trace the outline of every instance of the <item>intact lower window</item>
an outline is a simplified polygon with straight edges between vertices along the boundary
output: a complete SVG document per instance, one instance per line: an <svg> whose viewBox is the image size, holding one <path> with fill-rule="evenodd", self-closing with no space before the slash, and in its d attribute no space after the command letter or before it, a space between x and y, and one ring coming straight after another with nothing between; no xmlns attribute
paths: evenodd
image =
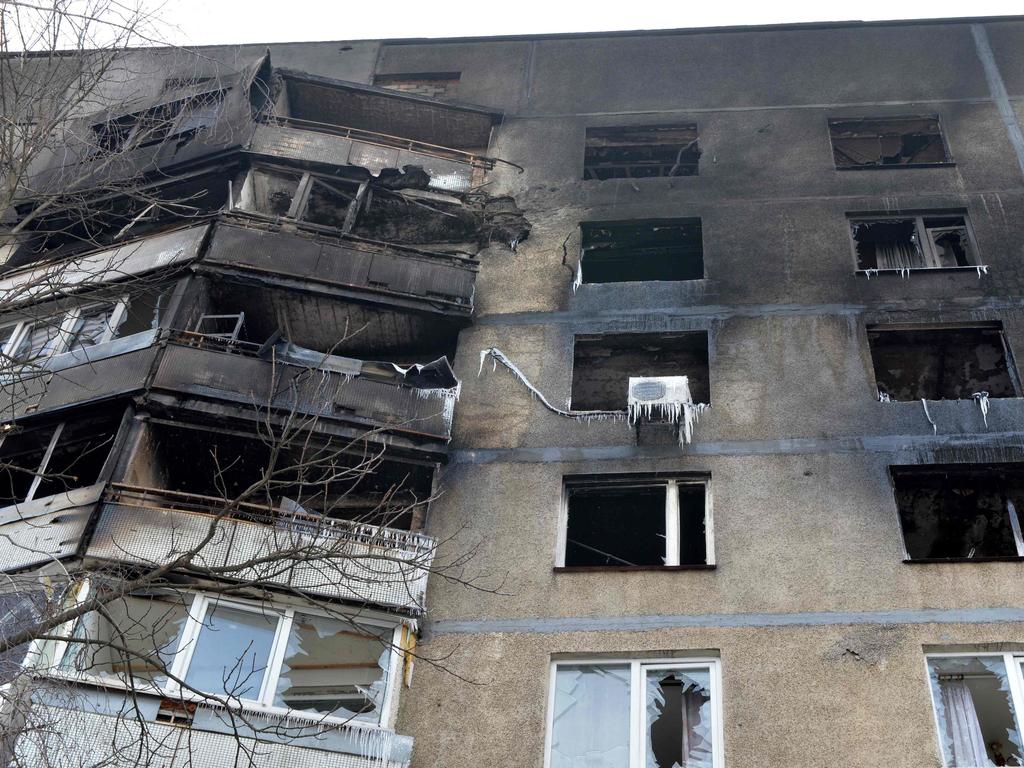
<svg viewBox="0 0 1024 768"><path fill-rule="evenodd" d="M1024 557L1024 540L1021 533L1021 513L1024 509L1024 465L1008 464L976 465L893 466L891 472L907 555L910 560L933 560Z"/></svg>
<svg viewBox="0 0 1024 768"><path fill-rule="evenodd" d="M721 768L722 759L718 664L715 660L687 662L662 660L585 663L564 662L554 664L549 721L547 768Z"/></svg>
<svg viewBox="0 0 1024 768"><path fill-rule="evenodd" d="M284 712L296 711L379 724L384 713L385 699L398 658L396 638L399 631L393 623L361 617L350 621L256 603L224 599L201 593L191 595L157 593L119 598L105 608L114 621L90 612L69 629L71 641L62 643L49 642L42 654L51 671L117 682L144 689L154 687L165 695L195 700L199 696L190 689L252 708Z"/></svg>
<svg viewBox="0 0 1024 768"><path fill-rule="evenodd" d="M700 218L624 222L587 222L582 224L581 283L600 283L638 281L669 281L698 280L704 277L701 224Z"/></svg>
<svg viewBox="0 0 1024 768"><path fill-rule="evenodd" d="M996 398L1017 397L1018 392L1011 370L1009 354L1000 323L954 327L902 326L868 326L867 334L878 392L883 399L905 401L919 400L968 399L975 395Z"/></svg>
<svg viewBox="0 0 1024 768"><path fill-rule="evenodd" d="M709 403L708 336L706 331L690 331L649 334L629 334L579 335L575 337L571 403L574 410L627 410L629 378L637 377L686 376L693 403Z"/></svg>
<svg viewBox="0 0 1024 768"><path fill-rule="evenodd" d="M941 165L951 163L937 116L913 117L829 119L828 124L836 169L850 169L884 167L908 167Z"/></svg>
<svg viewBox="0 0 1024 768"><path fill-rule="evenodd" d="M670 478L636 475L605 477L569 477L565 482L562 534L564 542L560 549L557 566L568 568L622 568L663 567L708 565L712 563L710 511L707 501L706 478L682 477Z"/></svg>
<svg viewBox="0 0 1024 768"><path fill-rule="evenodd" d="M850 219L851 234L853 238L857 257L857 268L861 270L880 270L935 269L978 266L980 264L966 218L962 215L925 214L905 217L858 217Z"/></svg>
<svg viewBox="0 0 1024 768"><path fill-rule="evenodd" d="M638 178L688 176L698 175L699 153L697 127L694 123L681 125L613 127L592 127L586 129L584 168L583 178L598 180L621 178Z"/></svg>
<svg viewBox="0 0 1024 768"><path fill-rule="evenodd" d="M965 654L929 655L927 663L932 700L935 711L944 768L975 768L981 766L1024 766L1024 741L1022 737L1021 714L1024 710L1024 657L1010 653L1000 654Z"/></svg>

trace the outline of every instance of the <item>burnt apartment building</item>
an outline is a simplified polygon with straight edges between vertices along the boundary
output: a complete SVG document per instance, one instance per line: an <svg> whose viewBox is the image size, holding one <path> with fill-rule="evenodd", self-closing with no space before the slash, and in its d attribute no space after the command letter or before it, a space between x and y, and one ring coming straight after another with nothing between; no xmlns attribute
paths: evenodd
<svg viewBox="0 0 1024 768"><path fill-rule="evenodd" d="M80 137L39 170L37 188L91 201L93 216L25 196L11 218L36 217L6 248L0 337L6 362L0 557L23 621L115 591L118 597L7 656L5 698L26 704L9 751L24 765L198 765L501 768L947 767L1024 765L1024 385L1014 353L1024 353L1024 19L1017 17L450 40L380 40L203 49L200 64L163 51L127 52L104 90L109 105L81 119Z"/></svg>

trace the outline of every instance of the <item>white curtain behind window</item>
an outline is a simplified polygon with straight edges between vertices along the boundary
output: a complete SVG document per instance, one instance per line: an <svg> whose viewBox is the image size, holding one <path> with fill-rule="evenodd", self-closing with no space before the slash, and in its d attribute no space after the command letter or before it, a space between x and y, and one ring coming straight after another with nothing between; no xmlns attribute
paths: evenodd
<svg viewBox="0 0 1024 768"><path fill-rule="evenodd" d="M986 746L971 692L964 680L942 680L939 685L944 712L948 743L951 747L952 768L987 768L996 764L987 758Z"/></svg>

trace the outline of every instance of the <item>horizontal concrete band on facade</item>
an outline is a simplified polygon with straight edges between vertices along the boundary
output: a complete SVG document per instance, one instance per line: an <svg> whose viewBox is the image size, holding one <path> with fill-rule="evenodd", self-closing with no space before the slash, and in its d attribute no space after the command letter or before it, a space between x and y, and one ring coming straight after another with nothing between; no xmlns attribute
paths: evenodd
<svg viewBox="0 0 1024 768"><path fill-rule="evenodd" d="M855 612L738 613L732 614L617 616L591 617L549 617L510 619L444 620L427 623L425 632L432 635L514 633L537 634L554 634L576 632L648 631L653 630L698 628L755 628L879 624L891 625L910 624L987 624L1024 623L1024 608L920 609L901 609Z"/></svg>
<svg viewBox="0 0 1024 768"><path fill-rule="evenodd" d="M884 435L825 438L785 438L769 440L696 442L686 446L687 455L748 456L790 454L859 453L863 452L893 454L909 451L931 451L946 449L1024 448L1024 434L1018 431L977 434L937 435ZM452 451L450 462L466 464L566 462L679 457L679 446L654 446L616 445L610 446L576 447L496 448Z"/></svg>

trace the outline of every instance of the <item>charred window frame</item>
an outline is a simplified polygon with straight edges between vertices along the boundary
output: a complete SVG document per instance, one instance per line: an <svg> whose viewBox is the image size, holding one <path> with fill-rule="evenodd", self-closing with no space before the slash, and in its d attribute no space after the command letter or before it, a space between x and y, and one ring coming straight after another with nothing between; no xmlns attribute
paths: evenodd
<svg viewBox="0 0 1024 768"><path fill-rule="evenodd" d="M103 476L123 419L123 412L116 410L91 417L27 427L7 432L0 440L0 507L23 503L95 484Z"/></svg>
<svg viewBox="0 0 1024 768"><path fill-rule="evenodd" d="M905 562L938 562L1012 560L1024 559L1024 538L1021 531L1021 514L1024 510L1024 464L965 464L891 466L890 473L902 536Z"/></svg>
<svg viewBox="0 0 1024 768"><path fill-rule="evenodd" d="M623 178L635 179L657 177L697 176L699 169L698 125L690 123L673 125L590 127L586 128L583 176L584 180L601 180Z"/></svg>
<svg viewBox="0 0 1024 768"><path fill-rule="evenodd" d="M553 661L550 670L544 768L574 768L594 754L608 757L600 764L626 768L672 768L676 765L724 768L724 738L720 660L703 657L620 659L604 657Z"/></svg>
<svg viewBox="0 0 1024 768"><path fill-rule="evenodd" d="M693 403L710 404L709 338L706 330L657 333L582 334L574 336L571 406L574 410L626 410L628 405L629 377L687 376Z"/></svg>
<svg viewBox="0 0 1024 768"><path fill-rule="evenodd" d="M369 183L261 164L252 167L246 177L237 206L240 210L259 215L291 219L319 226L324 226L348 232L354 227L357 215L369 192Z"/></svg>
<svg viewBox="0 0 1024 768"><path fill-rule="evenodd" d="M214 126L219 118L227 91L217 90L154 106L141 112L122 116L92 126L95 152L99 154L120 152L158 143L170 137Z"/></svg>
<svg viewBox="0 0 1024 768"><path fill-rule="evenodd" d="M27 319L0 328L0 356L6 363L19 366L40 365L43 360L64 353L83 349L110 341L118 335L118 331L127 318L129 300L126 295L111 302L88 304L42 319Z"/></svg>
<svg viewBox="0 0 1024 768"><path fill-rule="evenodd" d="M706 569L714 567L713 524L709 476L705 474L568 475L563 482L556 555L556 571L567 571L660 569L665 570Z"/></svg>
<svg viewBox="0 0 1024 768"><path fill-rule="evenodd" d="M889 168L939 167L953 164L945 140L938 115L873 118L829 118L828 127L836 170L855 170Z"/></svg>
<svg viewBox="0 0 1024 768"><path fill-rule="evenodd" d="M979 651L926 654L926 669L943 768L971 765L1024 765L1024 752L1021 736L1024 731L1024 655L1019 652L999 653ZM962 732L965 728L980 735L976 740L954 737L955 732Z"/></svg>
<svg viewBox="0 0 1024 768"><path fill-rule="evenodd" d="M116 628L123 642L137 654L138 667L114 668L101 657L106 650L102 642L104 618L93 612L62 626L54 633L71 639L35 641L26 658L26 665L55 678L155 694L193 705L207 699L180 685L179 679L198 691L228 699L237 709L272 716L305 716L329 724L354 724L387 728L391 726L403 660L403 627L387 617L320 612L312 607L297 608L225 597L210 593L154 590L122 597L122 601L137 601L132 620ZM361 669L371 669L369 657L359 666L337 662L337 652L324 657L323 664L309 665L310 651L303 643L322 646L330 636L323 629L334 629L333 635L363 640L379 647L373 657L373 683L354 684L344 679ZM104 586L87 579L73 593L70 604L81 604ZM159 664L145 664L146 656L158 656ZM316 687L308 677L309 670L319 676ZM323 678L340 674L331 686ZM116 601L107 605L109 613L116 610ZM146 622L162 624L147 629ZM164 666L169 675L159 673Z"/></svg>
<svg viewBox="0 0 1024 768"><path fill-rule="evenodd" d="M991 398L1020 397L1021 385L1013 358L1000 322L936 326L916 324L869 325L866 329L876 389L881 399L899 401L972 399L976 394ZM921 363L914 368L915 356Z"/></svg>
<svg viewBox="0 0 1024 768"><path fill-rule="evenodd" d="M982 266L973 228L965 212L951 211L936 211L906 215L886 215L852 214L848 215L854 258L859 272L922 270L976 269Z"/></svg>
<svg viewBox="0 0 1024 768"><path fill-rule="evenodd" d="M683 281L704 279L704 269L701 218L690 218L611 222L582 222L581 230L580 282L584 284L644 281Z"/></svg>

